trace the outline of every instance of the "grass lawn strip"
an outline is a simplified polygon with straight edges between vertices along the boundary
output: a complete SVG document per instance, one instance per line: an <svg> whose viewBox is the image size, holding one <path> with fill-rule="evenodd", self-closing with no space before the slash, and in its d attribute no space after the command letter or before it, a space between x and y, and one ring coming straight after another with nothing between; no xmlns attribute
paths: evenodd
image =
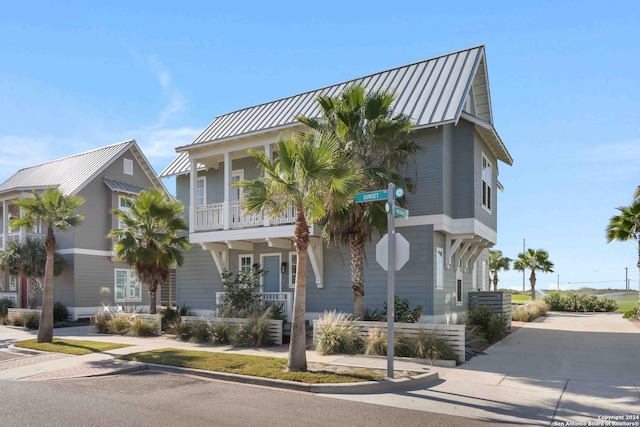
<svg viewBox="0 0 640 427"><path fill-rule="evenodd" d="M37 339L26 340L14 344L15 347L23 348L41 351L62 353L74 355L82 355L116 349L131 346L127 344L82 340L75 340L54 338L52 343L37 343Z"/></svg>
<svg viewBox="0 0 640 427"><path fill-rule="evenodd" d="M229 354L188 350L181 350L168 348L120 356L119 359L140 362L174 366L227 373L299 382L312 384L335 383L343 383L384 380L384 373L371 369L353 369L348 372L339 373L322 370L303 372L284 372L287 360L282 358Z"/></svg>

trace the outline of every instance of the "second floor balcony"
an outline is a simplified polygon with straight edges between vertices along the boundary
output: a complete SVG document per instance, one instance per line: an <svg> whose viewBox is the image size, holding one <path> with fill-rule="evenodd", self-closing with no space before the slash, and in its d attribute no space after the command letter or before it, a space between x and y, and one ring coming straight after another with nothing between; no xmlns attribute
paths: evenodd
<svg viewBox="0 0 640 427"><path fill-rule="evenodd" d="M204 205L200 206L195 206L193 214L194 222L193 230L196 232L203 231L210 231L230 229L237 229L278 225L287 225L295 223L296 213L294 208L289 209L281 216L277 218L268 218L259 213L249 214L244 211L242 201L230 201L227 210L224 202Z"/></svg>

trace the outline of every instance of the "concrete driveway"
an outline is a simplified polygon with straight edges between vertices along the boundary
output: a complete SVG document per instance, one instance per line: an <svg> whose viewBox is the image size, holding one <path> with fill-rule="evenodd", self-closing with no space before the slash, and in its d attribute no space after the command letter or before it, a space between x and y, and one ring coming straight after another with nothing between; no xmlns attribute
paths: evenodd
<svg viewBox="0 0 640 427"><path fill-rule="evenodd" d="M486 356L478 356L460 367L451 369L435 368L440 374L440 381L424 389L374 395L336 396L340 398L455 415L496 422L526 425L566 425L570 422L586 425L606 425L606 419L631 423L622 425L640 425L640 329L617 313L554 313L538 322L526 324L502 341L488 349Z"/></svg>

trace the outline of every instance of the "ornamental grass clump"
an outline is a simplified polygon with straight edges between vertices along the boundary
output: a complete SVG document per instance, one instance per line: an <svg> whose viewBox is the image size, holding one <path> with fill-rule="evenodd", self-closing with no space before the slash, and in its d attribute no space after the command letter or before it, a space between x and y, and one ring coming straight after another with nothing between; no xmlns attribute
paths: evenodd
<svg viewBox="0 0 640 427"><path fill-rule="evenodd" d="M219 344L229 344L230 335L231 333L231 329L230 325L225 322L220 320L216 320L211 327L211 339L214 343Z"/></svg>
<svg viewBox="0 0 640 427"><path fill-rule="evenodd" d="M372 355L387 356L387 333L382 331L379 327L375 327L370 330L366 340L364 353L367 355ZM394 334L394 355L398 357L405 357L410 355L410 343L408 339L398 334Z"/></svg>
<svg viewBox="0 0 640 427"><path fill-rule="evenodd" d="M315 323L317 335L316 351L322 355L342 353L343 354L355 354L359 352L362 346L362 341L359 335L359 327L344 313L338 313L335 311L325 312L323 317Z"/></svg>
<svg viewBox="0 0 640 427"><path fill-rule="evenodd" d="M156 334L156 328L154 323L148 320L145 320L138 317L134 317L130 323L129 332L128 330L127 335L140 337L155 336Z"/></svg>
<svg viewBox="0 0 640 427"><path fill-rule="evenodd" d="M519 306L515 307L512 312L512 320L526 322L530 322L540 317L546 316L549 310L549 306L544 302L535 300L537 301L531 301L526 304Z"/></svg>
<svg viewBox="0 0 640 427"><path fill-rule="evenodd" d="M188 341L191 339L193 330L192 324L179 321L180 320L176 320L169 323L168 328L169 333L175 336L175 338L184 341Z"/></svg>
<svg viewBox="0 0 640 427"><path fill-rule="evenodd" d="M110 318L107 322L107 332L110 334L126 335L129 331L131 324L130 320L126 316L117 315Z"/></svg>
<svg viewBox="0 0 640 427"><path fill-rule="evenodd" d="M448 342L440 338L439 337L436 332L427 332L424 328L420 328L417 338L408 342L408 353L409 357L414 357L428 360L432 365L438 360L456 360L455 354Z"/></svg>
<svg viewBox="0 0 640 427"><path fill-rule="evenodd" d="M207 343L211 341L211 332L210 328L209 323L203 320L199 320L191 324L191 336L189 340L196 343Z"/></svg>
<svg viewBox="0 0 640 427"><path fill-rule="evenodd" d="M108 333L108 322L112 317L110 313L106 312L101 312L94 314L91 318L91 323L95 329L97 333L101 333L104 334Z"/></svg>
<svg viewBox="0 0 640 427"><path fill-rule="evenodd" d="M269 322L271 314L271 310L267 310L260 314L255 312L247 317L245 323L239 325L232 329L229 335L229 340L232 345L240 347L261 347L269 344Z"/></svg>

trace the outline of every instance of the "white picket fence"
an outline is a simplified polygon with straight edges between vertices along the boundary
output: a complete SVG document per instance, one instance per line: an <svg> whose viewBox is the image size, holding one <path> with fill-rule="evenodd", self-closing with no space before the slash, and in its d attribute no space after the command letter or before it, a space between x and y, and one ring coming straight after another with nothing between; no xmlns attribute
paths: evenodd
<svg viewBox="0 0 640 427"><path fill-rule="evenodd" d="M221 321L229 325L233 326L246 323L247 319L241 318L223 318L208 316L210 317L188 316L182 316L181 318L183 323L187 324L205 321L206 322L212 325L217 321ZM268 330L269 340L276 345L282 345L283 341L283 320L268 319Z"/></svg>
<svg viewBox="0 0 640 427"><path fill-rule="evenodd" d="M435 333L441 339L448 343L456 355L457 359L460 363L464 363L465 359L465 325L427 324L405 323L394 323L394 333L410 339L417 338L422 329L427 333ZM385 333L387 332L387 322L361 321L354 321L353 323L359 327L359 335L364 339L368 338L370 329L378 329ZM314 345L317 341L317 324L318 320L314 320L313 337Z"/></svg>

